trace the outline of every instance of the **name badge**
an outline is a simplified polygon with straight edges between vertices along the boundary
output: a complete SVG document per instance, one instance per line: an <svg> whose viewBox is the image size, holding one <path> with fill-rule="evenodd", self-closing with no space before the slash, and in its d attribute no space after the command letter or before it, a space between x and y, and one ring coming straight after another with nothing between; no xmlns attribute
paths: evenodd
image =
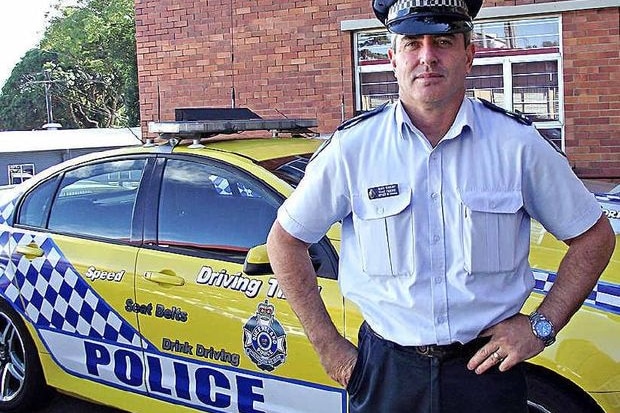
<svg viewBox="0 0 620 413"><path fill-rule="evenodd" d="M369 199L377 199L395 196L399 195L399 191L398 184L391 184L370 188L367 190Z"/></svg>

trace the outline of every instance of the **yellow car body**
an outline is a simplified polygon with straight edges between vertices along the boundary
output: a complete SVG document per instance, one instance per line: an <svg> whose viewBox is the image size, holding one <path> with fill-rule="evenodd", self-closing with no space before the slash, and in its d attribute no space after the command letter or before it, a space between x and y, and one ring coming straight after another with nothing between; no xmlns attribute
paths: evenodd
<svg viewBox="0 0 620 413"><path fill-rule="evenodd" d="M135 413L168 412L319 412L347 412L347 393L325 374L296 317L270 272L264 245L227 250L220 245L195 247L194 241L171 246L152 231L170 217L157 213L169 195L158 187L163 162L209 162L232 176L242 176L245 183L237 184L240 198L260 198L252 185L271 194L275 208L295 187L267 169L270 160L314 153L320 140L275 138L213 142L197 149L184 144L165 151L161 146L125 149L82 157L54 167L0 196L0 294L10 309L0 308L2 314L17 314L25 326L24 348L32 341L46 384L63 392ZM617 247L611 262L591 296L552 346L531 361L539 381L550 380L567 393L582 391L607 413L620 412L620 251ZM105 198L104 187L114 181L134 196L130 236L106 239L92 234L71 234L71 222L52 229L53 219L35 226L24 200L46 183L57 186L66 171L107 160L149 158L139 180L106 177L105 185L85 181L55 197L100 193L105 202L116 202L115 198ZM336 278L340 231L337 223L317 248L319 283L322 297L337 328L354 342L362 319L357 308L341 297ZM548 291L566 247L533 222L531 262L537 281L536 288L523 309L526 313L534 309ZM198 211L209 208L202 198L181 198L178 218L170 229L186 225L198 234L210 225L209 216L197 218ZM247 216L239 215L217 231L224 233L251 231L255 214L248 209ZM0 409L18 406L23 389L17 389L15 398L0 402ZM15 317L9 316L9 325L22 334ZM183 207L194 207L192 218L181 214ZM138 185L147 181L152 185L141 192ZM79 221L78 212L70 212L74 221ZM97 214L85 218L97 221ZM218 221L228 221L225 214Z"/></svg>

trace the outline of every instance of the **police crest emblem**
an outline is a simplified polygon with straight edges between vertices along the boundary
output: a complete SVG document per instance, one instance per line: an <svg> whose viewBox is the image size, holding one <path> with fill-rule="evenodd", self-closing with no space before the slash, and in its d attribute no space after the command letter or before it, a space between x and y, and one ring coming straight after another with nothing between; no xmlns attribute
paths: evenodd
<svg viewBox="0 0 620 413"><path fill-rule="evenodd" d="M246 355L261 369L267 371L272 371L277 367L285 362L286 358L286 335L282 326L275 317L275 306L266 300L258 305L256 313L246 323L243 328L243 344Z"/></svg>

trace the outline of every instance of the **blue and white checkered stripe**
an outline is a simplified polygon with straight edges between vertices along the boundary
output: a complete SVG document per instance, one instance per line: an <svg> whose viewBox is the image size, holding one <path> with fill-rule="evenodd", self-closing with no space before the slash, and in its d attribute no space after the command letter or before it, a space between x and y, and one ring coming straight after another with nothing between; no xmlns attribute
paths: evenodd
<svg viewBox="0 0 620 413"><path fill-rule="evenodd" d="M599 281L584 303L584 304L598 309L604 311L620 315L620 285ZM547 294L556 280L557 274L552 272L547 272L540 270L533 270L535 281L534 290L541 293Z"/></svg>
<svg viewBox="0 0 620 413"><path fill-rule="evenodd" d="M425 7L449 7L462 9L463 13L467 14L468 9L464 0L397 0L390 8L388 12L388 21L394 18L403 10L408 10L412 8Z"/></svg>
<svg viewBox="0 0 620 413"><path fill-rule="evenodd" d="M15 208L15 202L13 199L13 201L0 205L0 225L4 225L7 221L11 216Z"/></svg>
<svg viewBox="0 0 620 413"><path fill-rule="evenodd" d="M599 201L604 202L608 202L615 203L619 205L620 205L620 195L610 194L595 194L595 198Z"/></svg>
<svg viewBox="0 0 620 413"><path fill-rule="evenodd" d="M26 245L34 243L44 250L44 257L30 260L22 256L9 263L7 250L0 251L0 292L9 300L38 328L55 329L66 333L143 348L153 348L152 344L146 342L135 328L126 321L101 298L68 262L52 239L48 236L18 233L10 236L7 232L0 232L0 245ZM4 271L6 265L14 265L14 271Z"/></svg>

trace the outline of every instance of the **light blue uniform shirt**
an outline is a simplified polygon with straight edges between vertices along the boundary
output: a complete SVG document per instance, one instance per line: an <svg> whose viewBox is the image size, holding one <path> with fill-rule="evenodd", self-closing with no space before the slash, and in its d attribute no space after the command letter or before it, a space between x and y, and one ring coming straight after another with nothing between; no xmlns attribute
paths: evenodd
<svg viewBox="0 0 620 413"><path fill-rule="evenodd" d="M358 305L366 321L383 337L403 345L445 344L470 341L484 329L518 312L534 286L534 280L528 261L531 216L559 239L573 238L589 229L601 215L601 207L572 171L565 157L559 153L530 126L522 124L507 115L491 110L476 100L465 99L451 128L434 149L412 124L400 103L389 105L381 112L334 134L331 140L309 164L302 182L278 211L278 222L294 237L309 243L318 241L334 222L342 221L342 238L339 268L339 283L343 295Z"/></svg>

